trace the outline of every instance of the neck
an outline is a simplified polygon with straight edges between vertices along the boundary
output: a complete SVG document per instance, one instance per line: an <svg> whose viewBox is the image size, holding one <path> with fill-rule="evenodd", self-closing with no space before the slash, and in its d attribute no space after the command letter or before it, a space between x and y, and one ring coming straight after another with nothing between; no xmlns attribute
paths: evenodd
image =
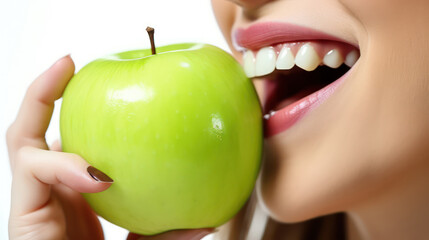
<svg viewBox="0 0 429 240"><path fill-rule="evenodd" d="M405 174L395 179L378 194L375 194L370 200L348 212L348 240L370 240L387 239L391 240L412 239L426 239L429 234L429 228L427 224L429 221L429 188L427 187L429 182L429 167L422 163L423 166L417 166L418 172L415 171L411 174Z"/></svg>

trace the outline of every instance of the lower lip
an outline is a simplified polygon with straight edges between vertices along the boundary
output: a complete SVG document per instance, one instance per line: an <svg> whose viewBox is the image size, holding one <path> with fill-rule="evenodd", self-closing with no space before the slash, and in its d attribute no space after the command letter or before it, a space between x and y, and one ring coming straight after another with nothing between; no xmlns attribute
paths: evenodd
<svg viewBox="0 0 429 240"><path fill-rule="evenodd" d="M331 96L348 75L348 72L341 77L335 81L321 89L291 104L279 110L272 114L269 118L264 120L264 132L265 138L268 138L285 131L291 127L310 111L318 106Z"/></svg>

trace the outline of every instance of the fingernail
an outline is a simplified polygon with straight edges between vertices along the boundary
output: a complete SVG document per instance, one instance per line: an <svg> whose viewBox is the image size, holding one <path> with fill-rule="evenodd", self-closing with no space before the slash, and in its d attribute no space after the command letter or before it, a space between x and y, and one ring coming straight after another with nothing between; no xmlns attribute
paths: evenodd
<svg viewBox="0 0 429 240"><path fill-rule="evenodd" d="M95 180L99 182L113 183L114 181L107 175L101 171L96 168L92 166L89 166L87 169L88 172L91 177Z"/></svg>
<svg viewBox="0 0 429 240"><path fill-rule="evenodd" d="M64 59L68 57L71 57L70 54L68 54L56 60L55 63L52 64L50 68L54 68L53 67Z"/></svg>
<svg viewBox="0 0 429 240"><path fill-rule="evenodd" d="M70 56L72 55L68 54L66 55L65 55L57 60L57 62L58 62L68 57L72 57Z"/></svg>

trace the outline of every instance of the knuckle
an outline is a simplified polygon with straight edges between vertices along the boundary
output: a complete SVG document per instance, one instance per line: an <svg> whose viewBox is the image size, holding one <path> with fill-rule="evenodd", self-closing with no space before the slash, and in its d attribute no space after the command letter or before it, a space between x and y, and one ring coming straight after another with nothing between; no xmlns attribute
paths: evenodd
<svg viewBox="0 0 429 240"><path fill-rule="evenodd" d="M43 86L43 78L41 78L39 77L31 83L29 87L27 88L26 93L24 98L27 98L27 100L37 101L45 105L50 105L48 106L54 105L54 102L44 98L45 97L40 97L44 91L45 89Z"/></svg>
<svg viewBox="0 0 429 240"><path fill-rule="evenodd" d="M38 79L35 79L35 80L31 82L26 91L25 96L32 95L33 92L37 91L38 86L37 85Z"/></svg>
<svg viewBox="0 0 429 240"><path fill-rule="evenodd" d="M7 130L6 133L6 142L8 146L12 146L16 140L16 131L14 126L16 125L12 124L11 124Z"/></svg>
<svg viewBox="0 0 429 240"><path fill-rule="evenodd" d="M21 147L16 151L15 160L15 168L20 170L29 169L32 167L32 161L30 161L31 155L29 152L29 147Z"/></svg>
<svg viewBox="0 0 429 240"><path fill-rule="evenodd" d="M27 161L27 151L25 147L21 147L23 148L19 148L16 152L16 160L19 165L24 164L22 163Z"/></svg>

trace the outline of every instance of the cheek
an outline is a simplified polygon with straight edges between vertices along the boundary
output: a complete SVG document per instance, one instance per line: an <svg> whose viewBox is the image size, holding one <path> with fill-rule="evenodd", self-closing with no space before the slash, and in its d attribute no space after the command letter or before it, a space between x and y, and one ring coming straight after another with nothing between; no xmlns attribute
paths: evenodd
<svg viewBox="0 0 429 240"><path fill-rule="evenodd" d="M338 0L347 8L357 17L361 20L372 18L377 18L381 14L385 14L389 12L396 7L401 4L402 0Z"/></svg>
<svg viewBox="0 0 429 240"><path fill-rule="evenodd" d="M419 10L426 9L429 5L429 1L425 0L339 0L340 3L351 12L368 31L374 28L381 30L386 27L395 27L395 25L400 24L416 17L416 15L422 14L426 15L427 13Z"/></svg>
<svg viewBox="0 0 429 240"><path fill-rule="evenodd" d="M367 31L372 31L373 28L375 32L380 30L375 28L382 28L387 25L392 24L394 19L398 16L398 10L400 10L403 5L403 0L340 0L341 3L351 12L354 17L356 17L366 30Z"/></svg>

